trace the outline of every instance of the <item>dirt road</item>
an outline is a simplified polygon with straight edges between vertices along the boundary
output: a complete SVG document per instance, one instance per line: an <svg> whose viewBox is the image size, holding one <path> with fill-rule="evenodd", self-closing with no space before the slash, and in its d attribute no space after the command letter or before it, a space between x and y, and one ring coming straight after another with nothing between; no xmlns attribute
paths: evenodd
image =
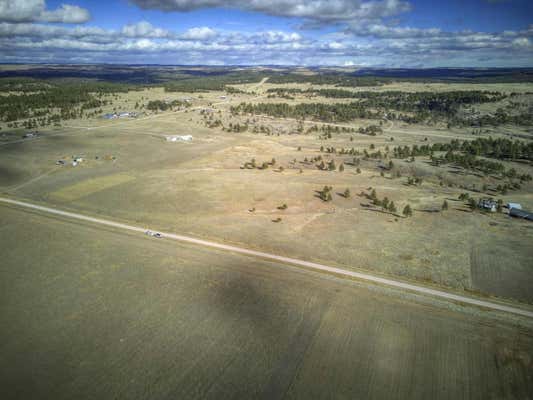
<svg viewBox="0 0 533 400"><path fill-rule="evenodd" d="M276 261L282 263L300 266L316 271L332 274L343 277L352 278L395 288L464 304L517 315L533 318L533 311L527 310L490 301L451 293L426 287L360 272L351 271L316 263L238 247L176 234L160 232L165 238L218 249ZM77 213L73 213L7 198L0 197L0 203L9 204L60 216L131 231L143 233L148 229L120 223L105 219L96 218Z"/></svg>

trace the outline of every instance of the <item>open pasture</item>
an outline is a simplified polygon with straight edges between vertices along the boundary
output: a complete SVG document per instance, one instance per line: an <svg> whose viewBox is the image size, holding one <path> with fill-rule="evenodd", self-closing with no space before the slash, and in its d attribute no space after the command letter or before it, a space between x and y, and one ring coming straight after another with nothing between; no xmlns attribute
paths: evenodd
<svg viewBox="0 0 533 400"><path fill-rule="evenodd" d="M147 114L136 119L92 119L66 123L64 127L43 129L39 138L0 146L1 191L19 197L93 215L104 215L126 222L132 222L290 256L440 285L457 290L472 290L527 302L533 301L523 290L495 288L497 280L479 277L479 271L493 269L491 260L498 259L504 275L509 271L509 281L515 280L511 264L519 270L521 282L528 282L533 274L529 265L528 245L533 239L533 231L526 222L511 219L504 214L482 214L472 211L456 198L463 192L487 187L486 193L508 201L518 201L527 209L533 209L532 183L524 183L520 190L501 195L495 190L502 180L447 165L436 167L422 156L413 161L393 159L393 172L383 168L387 162L359 156L361 165L355 167L352 156L321 152L319 147L352 148L360 153L376 151L386 152L396 146L418 146L477 138L470 129L437 125L410 124L389 120L383 122L383 132L374 137L357 133L358 128L376 124L375 120L358 120L338 125L339 130L326 140L319 138L320 131L304 134L309 127L329 125L306 120L303 134L294 134L301 123L295 120L230 114L229 107L243 101L262 102L268 81L246 86L260 95L233 93L222 99L219 92L195 93L191 109ZM245 133L206 127L206 109L227 128L230 123L251 124ZM372 206L367 196L372 191L395 202L398 212L388 212ZM130 103L150 96L155 99L165 94L160 89L122 93ZM320 171L311 159L318 157L344 165L344 171ZM520 131L526 138L530 137L526 130L519 128L494 129L495 137L510 137L508 133ZM260 165L275 158L276 164L263 170L243 168L252 158ZM321 201L317 193L326 186L333 186L332 201ZM166 142L167 135L193 135L192 142ZM515 162L505 162L521 173L531 172L531 166ZM413 218L404 218L400 211L408 204L415 210ZM271 128L270 134L251 132L254 126ZM424 181L419 185L408 185L408 177L418 177ZM514 239L513 250L503 248L510 234ZM75 156L85 160L74 168L68 164ZM445 211L440 210L444 200L450 207ZM342 196L347 188L352 195L348 198ZM57 160L66 161L64 166L55 165ZM187 94L171 93L177 99ZM356 132L341 130L352 127ZM488 254L501 254L495 259Z"/></svg>
<svg viewBox="0 0 533 400"><path fill-rule="evenodd" d="M494 398L527 399L533 389L531 377L533 340L530 331L492 319L385 294L356 283L318 276L304 271L243 256L219 252L60 219L4 206L0 208L0 238L5 246L1 268L0 337L3 347L0 370L4 398L93 398L97 397L146 398L330 398L332 392L347 398L385 399L390 397L480 399Z"/></svg>

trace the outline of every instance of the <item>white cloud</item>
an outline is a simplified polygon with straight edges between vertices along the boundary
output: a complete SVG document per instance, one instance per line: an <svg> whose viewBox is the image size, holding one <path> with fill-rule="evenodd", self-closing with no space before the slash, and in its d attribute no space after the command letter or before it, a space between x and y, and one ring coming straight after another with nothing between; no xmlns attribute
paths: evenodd
<svg viewBox="0 0 533 400"><path fill-rule="evenodd" d="M62 4L60 8L52 11L43 11L36 19L40 21L52 22L73 23L82 23L86 22L91 18L90 14L87 10L75 5Z"/></svg>
<svg viewBox="0 0 533 400"><path fill-rule="evenodd" d="M381 24L351 24L349 28L345 31L348 33L352 33L359 36L370 36L378 38L413 38L434 37L441 36L444 34L440 29L434 28L425 29L406 27L391 27Z"/></svg>
<svg viewBox="0 0 533 400"><path fill-rule="evenodd" d="M532 46L531 42L528 38L522 37L520 38L515 39L512 41L512 45L519 48L529 48Z"/></svg>
<svg viewBox="0 0 533 400"><path fill-rule="evenodd" d="M328 45L328 47L334 50L339 50L344 48L345 46L345 45L339 42L330 42Z"/></svg>
<svg viewBox="0 0 533 400"><path fill-rule="evenodd" d="M114 30L88 26L71 27L37 23L18 23L0 22L0 61L67 62L74 60L90 60L94 62L114 62L141 63L147 60L158 63L174 63L179 57L180 63L204 64L211 60L221 60L228 64L261 64L338 65L353 63L358 65L417 66L474 66L483 63L494 66L531 65L533 58L533 48L529 34L531 27L525 30L490 33L468 31L448 32L437 29L421 29L406 27L390 27L375 23L366 25L352 30L308 36L302 33L273 30L250 33L235 31L216 31L209 27L192 28L181 34L153 26L149 22L143 21Z"/></svg>
<svg viewBox="0 0 533 400"><path fill-rule="evenodd" d="M302 36L297 33L289 33L281 31L267 31L265 32L261 32L251 36L251 39L256 42L263 43L278 43L297 42L302 40Z"/></svg>
<svg viewBox="0 0 533 400"><path fill-rule="evenodd" d="M153 25L146 21L142 21L135 24L130 24L123 27L121 31L124 36L129 37L161 38L170 37L171 35L169 32L163 29L154 27Z"/></svg>
<svg viewBox="0 0 533 400"><path fill-rule="evenodd" d="M208 27L196 27L189 29L179 37L186 40L202 40L200 41L211 39L218 35L216 31Z"/></svg>
<svg viewBox="0 0 533 400"><path fill-rule="evenodd" d="M0 22L26 22L37 21L50 22L73 23L82 23L87 21L91 18L89 11L78 6L74 5L64 4L60 7L54 10L47 10L46 5L44 0L0 0Z"/></svg>
<svg viewBox="0 0 533 400"><path fill-rule="evenodd" d="M44 11L44 0L10 1L12 0L0 0L0 20L5 21L17 22L22 21L29 21L33 20Z"/></svg>
<svg viewBox="0 0 533 400"><path fill-rule="evenodd" d="M410 5L407 1L395 0L373 0L367 1L357 0L240 0L129 0L144 9L157 9L165 11L178 11L182 12L206 8L231 8L264 13L277 16L290 17L295 17L324 22L334 22L361 19L379 19L399 14L410 10Z"/></svg>

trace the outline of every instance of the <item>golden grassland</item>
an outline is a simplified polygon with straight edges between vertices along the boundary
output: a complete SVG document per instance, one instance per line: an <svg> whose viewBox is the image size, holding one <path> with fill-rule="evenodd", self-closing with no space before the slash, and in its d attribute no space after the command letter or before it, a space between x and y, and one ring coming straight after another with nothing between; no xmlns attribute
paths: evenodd
<svg viewBox="0 0 533 400"><path fill-rule="evenodd" d="M82 212L104 215L124 221L134 221L159 229L180 232L302 258L465 290L472 290L528 302L533 300L527 288L531 286L533 273L527 265L533 254L529 244L533 239L532 223L511 219L505 214L489 215L471 211L456 197L467 190L458 186L497 187L499 180L447 166L435 167L422 157L413 162L394 160L394 172L380 176L379 162L362 160L359 173L349 164L353 157L320 153L320 146L364 150L382 151L400 145L418 145L476 138L469 129L447 128L442 123L430 126L385 122L383 134L374 137L348 132L334 133L330 140L320 140L317 133L295 135L299 122L252 116L230 116L229 107L242 101L262 101L267 82L260 85L252 84L245 86L256 94L235 94L221 100L222 92L165 94L161 88L119 95L113 108L129 111L134 103L154 99L191 97L191 110L160 113L147 113L136 119L66 121L63 127L44 129L39 139L0 146L0 190L8 194ZM213 108L213 116L227 126L231 123L250 124L249 132L236 133L207 128L201 110L206 107ZM527 209L533 209L533 184L525 183L520 190L497 196L503 200L520 202ZM393 200L399 211L396 215L369 206L369 200L359 194L371 192L369 188L375 189L379 197ZM529 129L507 126L485 129L482 135L530 137ZM345 165L345 172L317 170L314 163L303 162L319 155ZM480 275L495 258L475 256L488 250L501 255L501 272L481 280ZM241 169L252 157L260 164L276 158L276 165L265 170ZM78 167L54 166L56 159L69 160L75 154L86 159ZM192 143L170 143L165 141L165 135L193 135ZM317 190L333 185L333 201L324 203L317 196ZM377 122L359 119L341 126L357 129ZM250 133L252 126L269 127L271 135ZM531 172L531 165L505 162L521 172ZM408 176L420 176L424 182L420 186L407 185ZM401 211L408 203L414 210L413 218L403 218ZM438 212L445 199L450 204L447 211ZM505 244L508 237L513 237L512 253ZM340 195L348 188L352 194L348 200ZM473 196L496 195L489 190L487 194L471 192ZM515 91L515 84L501 85L510 91ZM307 121L305 130L316 123ZM287 210L277 209L287 203Z"/></svg>

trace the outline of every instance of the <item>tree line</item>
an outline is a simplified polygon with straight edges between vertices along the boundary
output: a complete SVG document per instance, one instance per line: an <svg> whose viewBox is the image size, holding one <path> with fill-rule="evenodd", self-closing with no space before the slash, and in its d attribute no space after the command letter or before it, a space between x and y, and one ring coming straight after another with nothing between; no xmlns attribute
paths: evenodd
<svg viewBox="0 0 533 400"><path fill-rule="evenodd" d="M533 142L528 142L517 140L512 140L505 138L478 138L474 140L466 140L462 141L455 139L448 143L437 143L430 145L399 146L393 148L393 154L395 158L405 158L419 156L428 156L435 152L461 151L460 152L476 156L480 156L502 160L521 160L533 161Z"/></svg>
<svg viewBox="0 0 533 400"><path fill-rule="evenodd" d="M361 118L368 119L378 119L382 117L381 113L370 110L360 103L337 103L333 104L315 103L302 103L294 105L290 105L286 103L260 103L256 104L246 103L242 103L237 106L232 106L230 110L234 114L254 114L267 115L279 118L284 118L305 119L309 118L326 122L347 122L352 120Z"/></svg>

